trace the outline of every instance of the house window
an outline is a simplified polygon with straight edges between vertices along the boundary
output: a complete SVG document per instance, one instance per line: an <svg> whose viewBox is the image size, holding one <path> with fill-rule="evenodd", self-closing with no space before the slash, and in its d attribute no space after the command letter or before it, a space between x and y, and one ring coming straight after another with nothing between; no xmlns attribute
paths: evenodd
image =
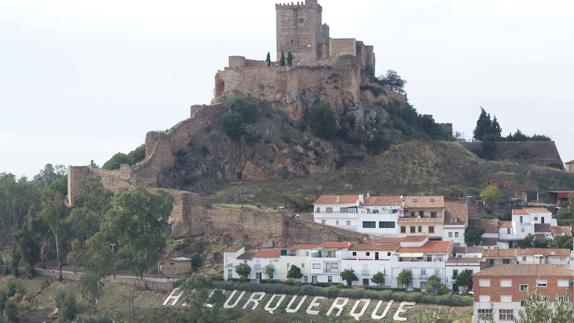
<svg viewBox="0 0 574 323"><path fill-rule="evenodd" d="M379 214L379 210L378 209L374 209L373 212L373 214Z"/></svg>
<svg viewBox="0 0 574 323"><path fill-rule="evenodd" d="M339 223L339 220L336 220L336 224L338 227Z"/></svg>
<svg viewBox="0 0 574 323"><path fill-rule="evenodd" d="M301 263L301 268L305 268L305 264L303 263Z"/></svg>
<svg viewBox="0 0 574 323"><path fill-rule="evenodd" d="M547 281L545 280L537 280L537 287L540 288L546 288L547 286Z"/></svg>
<svg viewBox="0 0 574 323"><path fill-rule="evenodd" d="M492 309L478 309L478 313L477 311L479 321L492 321L493 316L492 313Z"/></svg>
<svg viewBox="0 0 574 323"><path fill-rule="evenodd" d="M363 221L363 228L376 228L376 221Z"/></svg>
<svg viewBox="0 0 574 323"><path fill-rule="evenodd" d="M541 223L544 224L545 222L545 217L541 217Z"/></svg>
<svg viewBox="0 0 574 323"><path fill-rule="evenodd" d="M347 220L349 221L346 221L346 225L349 226L351 225L351 221Z"/></svg>
<svg viewBox="0 0 574 323"><path fill-rule="evenodd" d="M452 278L455 279L457 278L458 274L458 270L453 270L453 273Z"/></svg>
<svg viewBox="0 0 574 323"><path fill-rule="evenodd" d="M514 321L514 311L511 309L499 309L499 319L502 321Z"/></svg>
<svg viewBox="0 0 574 323"><path fill-rule="evenodd" d="M402 226L401 227L401 233L406 233L406 227Z"/></svg>
<svg viewBox="0 0 574 323"><path fill-rule="evenodd" d="M501 280L500 282L500 286L503 287L512 287L512 280Z"/></svg>
<svg viewBox="0 0 574 323"><path fill-rule="evenodd" d="M316 213L320 213L321 211L320 207L317 207L316 209Z"/></svg>
<svg viewBox="0 0 574 323"><path fill-rule="evenodd" d="M411 226L410 229L410 233L415 233L416 232L415 229L417 229L413 226Z"/></svg>
<svg viewBox="0 0 574 323"><path fill-rule="evenodd" d="M557 285L557 287L569 287L569 281L567 280L558 280Z"/></svg>
<svg viewBox="0 0 574 323"><path fill-rule="evenodd" d="M501 295L501 299L500 297L502 303L511 303L512 301L512 296L510 295Z"/></svg>
<svg viewBox="0 0 574 323"><path fill-rule="evenodd" d="M391 221L380 221L379 224L379 228L395 228L395 222Z"/></svg>
<svg viewBox="0 0 574 323"><path fill-rule="evenodd" d="M321 269L321 264L319 263L313 263L312 265L312 269Z"/></svg>
<svg viewBox="0 0 574 323"><path fill-rule="evenodd" d="M523 256L522 259L522 261L526 262L527 261L527 257L525 256Z"/></svg>
<svg viewBox="0 0 574 323"><path fill-rule="evenodd" d="M520 222L522 225L523 221L523 216L520 216Z"/></svg>
<svg viewBox="0 0 574 323"><path fill-rule="evenodd" d="M352 256L357 256L357 252L352 252Z"/></svg>
<svg viewBox="0 0 574 323"><path fill-rule="evenodd" d="M418 226L418 232L421 233L422 233L422 226Z"/></svg>
<svg viewBox="0 0 574 323"><path fill-rule="evenodd" d="M528 284L520 284L519 290L522 291L528 291Z"/></svg>
<svg viewBox="0 0 574 323"><path fill-rule="evenodd" d="M435 232L434 227L435 226L429 226L429 233L434 233Z"/></svg>
<svg viewBox="0 0 574 323"><path fill-rule="evenodd" d="M424 211L420 211L418 212L419 216L420 217L424 217Z"/></svg>
<svg viewBox="0 0 574 323"><path fill-rule="evenodd" d="M328 276L328 283L332 283L332 281L333 283L332 276Z"/></svg>
<svg viewBox="0 0 574 323"><path fill-rule="evenodd" d="M534 221L538 221L538 217L534 217Z"/></svg>
<svg viewBox="0 0 574 323"><path fill-rule="evenodd" d="M479 302L484 303L490 303L491 301L491 299L489 295L480 295L479 298Z"/></svg>
<svg viewBox="0 0 574 323"><path fill-rule="evenodd" d="M449 232L448 235L449 238L452 238L453 237L453 233L451 232Z"/></svg>
<svg viewBox="0 0 574 323"><path fill-rule="evenodd" d="M432 256L427 256L426 259L427 262L432 262Z"/></svg>
<svg viewBox="0 0 574 323"><path fill-rule="evenodd" d="M387 252L387 256L390 257L391 256L391 252Z"/></svg>
<svg viewBox="0 0 574 323"><path fill-rule="evenodd" d="M333 208L331 207L327 207L326 209L326 213L333 213Z"/></svg>
<svg viewBox="0 0 574 323"><path fill-rule="evenodd" d="M511 228L507 228L506 231L507 229L507 234L510 234L511 232Z"/></svg>
<svg viewBox="0 0 574 323"><path fill-rule="evenodd" d="M521 303L521 307L523 307L527 305L527 300L521 300L520 305Z"/></svg>
<svg viewBox="0 0 574 323"><path fill-rule="evenodd" d="M503 264L510 264L510 259L503 259Z"/></svg>
<svg viewBox="0 0 574 323"><path fill-rule="evenodd" d="M521 228L521 232L524 233L525 233L525 228Z"/></svg>
<svg viewBox="0 0 574 323"><path fill-rule="evenodd" d="M458 238L459 236L459 232L455 232L455 238Z"/></svg>
<svg viewBox="0 0 574 323"><path fill-rule="evenodd" d="M431 218L437 218L437 212L431 212Z"/></svg>
<svg viewBox="0 0 574 323"><path fill-rule="evenodd" d="M370 256L370 252L366 252L366 254L365 252L366 256Z"/></svg>
<svg viewBox="0 0 574 323"><path fill-rule="evenodd" d="M490 287L490 280L488 279L482 279L480 280L479 281L479 286L482 287Z"/></svg>

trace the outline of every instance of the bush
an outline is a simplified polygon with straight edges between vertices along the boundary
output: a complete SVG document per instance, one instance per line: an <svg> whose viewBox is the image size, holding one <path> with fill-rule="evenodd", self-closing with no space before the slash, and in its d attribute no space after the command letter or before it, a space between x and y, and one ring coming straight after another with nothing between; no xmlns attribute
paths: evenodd
<svg viewBox="0 0 574 323"><path fill-rule="evenodd" d="M247 131L249 125L251 125L257 121L259 114L258 108L259 102L253 98L245 97L235 97L227 102L226 105L227 110L220 119L221 124L225 133L234 141L239 141L243 136L250 135L249 142L255 142L257 136L251 131Z"/></svg>
<svg viewBox="0 0 574 323"><path fill-rule="evenodd" d="M74 321L78 310L77 307L77 303L75 297L71 293L67 293L61 290L56 297L56 303L59 310L60 317L61 321L65 322L69 322Z"/></svg>
<svg viewBox="0 0 574 323"><path fill-rule="evenodd" d="M141 161L145 158L145 145L142 145L127 154L122 153L118 153L112 156L112 158L102 165L102 169L110 170L114 170L119 169L122 164L133 165Z"/></svg>
<svg viewBox="0 0 574 323"><path fill-rule="evenodd" d="M338 127L334 112L331 109L328 105L324 104L318 104L310 108L309 119L309 126L313 135L326 140L330 140L334 138L337 132Z"/></svg>

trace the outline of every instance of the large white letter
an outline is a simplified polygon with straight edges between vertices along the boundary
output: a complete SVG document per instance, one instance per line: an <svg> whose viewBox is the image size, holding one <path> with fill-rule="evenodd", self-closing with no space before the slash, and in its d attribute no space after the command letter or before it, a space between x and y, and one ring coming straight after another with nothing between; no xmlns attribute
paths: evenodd
<svg viewBox="0 0 574 323"><path fill-rule="evenodd" d="M179 288L175 288L171 293L165 300L163 303L163 306L165 306L171 301L172 301L171 306L175 306L176 304L184 293L185 292L181 292L177 295L175 295L178 291L179 293Z"/></svg>
<svg viewBox="0 0 574 323"><path fill-rule="evenodd" d="M413 302L401 302L398 309L397 310L394 315L393 319L396 321L407 321L407 318L403 318L399 316L401 315L399 314L407 312L405 311L407 310L403 308L406 306L414 306L417 304Z"/></svg>
<svg viewBox="0 0 574 323"><path fill-rule="evenodd" d="M245 291L242 291L241 293L234 303L231 306L230 302L236 294L237 290L234 290L228 298L224 304L224 308L228 309L235 308L238 304L240 300L241 300L245 293Z"/></svg>
<svg viewBox="0 0 574 323"><path fill-rule="evenodd" d="M277 310L284 300L286 296L287 295L281 294L282 295L273 294L267 303L264 309L266 311L272 314ZM271 307L271 305L275 299L275 298L279 298L279 300L274 307Z"/></svg>
<svg viewBox="0 0 574 323"><path fill-rule="evenodd" d="M371 301L370 299L360 299L362 300L357 300L353 306L351 311L349 315L354 318L356 319L354 320L360 321L360 319L365 313ZM356 312L357 309L360 303L365 303L362 307L360 312Z"/></svg>
<svg viewBox="0 0 574 323"><path fill-rule="evenodd" d="M208 300L211 299L216 292L220 292L222 294L220 295L225 295L225 290L223 289L216 289L212 290L208 297ZM213 308L215 304L207 303L204 305L208 308Z"/></svg>
<svg viewBox="0 0 574 323"><path fill-rule="evenodd" d="M381 299L376 306L374 310L371 315L371 318L374 320L381 320L385 318L393 303L393 300L389 301L385 309L382 314L383 315L377 315L377 313L379 309L383 302Z"/></svg>
<svg viewBox="0 0 574 323"><path fill-rule="evenodd" d="M325 297L317 296L318 297L314 297L314 298L307 309L306 312L308 315L318 315L320 311L316 310L312 310L316 307L320 306L319 300L323 300L326 299Z"/></svg>
<svg viewBox="0 0 574 323"><path fill-rule="evenodd" d="M297 298L297 295L294 295L288 304L285 310L286 310L287 313L294 313L298 312L302 305L305 301L307 297L306 295L302 297L301 301L299 303L296 308L292 309L291 307Z"/></svg>
<svg viewBox="0 0 574 323"><path fill-rule="evenodd" d="M341 298L339 297L334 300L326 315L329 316L331 315L332 311L335 311L333 310L337 309L336 317L340 316L343 311L343 309L347 304L349 300L349 298Z"/></svg>
<svg viewBox="0 0 574 323"><path fill-rule="evenodd" d="M253 303L251 310L255 310L258 306L260 301L265 297L266 293L264 292L254 292L256 293L252 293L250 297L246 303L244 304L243 309L247 309L250 303Z"/></svg>

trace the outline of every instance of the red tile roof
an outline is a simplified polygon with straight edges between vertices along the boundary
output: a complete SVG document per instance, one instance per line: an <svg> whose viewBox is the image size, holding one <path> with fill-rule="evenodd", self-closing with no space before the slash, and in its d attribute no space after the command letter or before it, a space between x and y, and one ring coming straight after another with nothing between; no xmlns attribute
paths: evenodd
<svg viewBox="0 0 574 323"><path fill-rule="evenodd" d="M485 249L482 254L483 258L511 258L515 257L516 253L516 249Z"/></svg>
<svg viewBox="0 0 574 323"><path fill-rule="evenodd" d="M315 202L314 204L352 204L357 202L360 196L356 195L321 195Z"/></svg>
<svg viewBox="0 0 574 323"><path fill-rule="evenodd" d="M375 205L394 206L400 206L402 202L400 196L369 196L365 197L365 205Z"/></svg>
<svg viewBox="0 0 574 323"><path fill-rule="evenodd" d="M570 226L554 226L556 227L551 227L550 229L554 237L566 236L571 237L572 235L572 227Z"/></svg>
<svg viewBox="0 0 574 323"><path fill-rule="evenodd" d="M272 248L274 249L261 249L254 254L253 257L254 258L279 258L281 255L281 249L277 248Z"/></svg>
<svg viewBox="0 0 574 323"><path fill-rule="evenodd" d="M550 211L548 209L544 208L525 208L521 209L513 209L512 212L513 215L528 215L532 213L550 213Z"/></svg>
<svg viewBox="0 0 574 323"><path fill-rule="evenodd" d="M512 228L512 221L500 221L499 223L499 227L502 228Z"/></svg>
<svg viewBox="0 0 574 323"><path fill-rule="evenodd" d="M406 209L415 208L442 208L445 206L444 197L442 196L405 196L404 199L405 207Z"/></svg>
<svg viewBox="0 0 574 323"><path fill-rule="evenodd" d="M358 244L353 244L348 250L355 251L397 251L400 247L401 238L373 238Z"/></svg>
<svg viewBox="0 0 574 323"><path fill-rule="evenodd" d="M311 243L303 244L295 244L291 246L290 245L290 249L297 250L310 250L319 248L340 249L345 249L350 247L352 243L348 242L322 242L324 243L316 244Z"/></svg>
<svg viewBox="0 0 574 323"><path fill-rule="evenodd" d="M516 249L516 255L519 256L531 256L535 255L552 256L569 256L571 251L569 249L543 248L527 248L525 249Z"/></svg>
<svg viewBox="0 0 574 323"><path fill-rule="evenodd" d="M453 245L452 241L428 241L426 244L420 247L401 247L399 250L400 253L417 253L434 254L447 253L451 251Z"/></svg>
<svg viewBox="0 0 574 323"><path fill-rule="evenodd" d="M574 272L573 270L558 266L545 264L511 264L507 265L500 265L489 268L473 274L473 277L491 277L502 276L506 277L511 276L518 276L539 277L543 278L552 276L561 277L569 277L574 278Z"/></svg>
<svg viewBox="0 0 574 323"><path fill-rule="evenodd" d="M403 238L401 242L421 242L427 239L427 237L422 235L419 236L411 235Z"/></svg>
<svg viewBox="0 0 574 323"><path fill-rule="evenodd" d="M464 202L445 202L445 214L444 225L465 225L468 221L468 204Z"/></svg>

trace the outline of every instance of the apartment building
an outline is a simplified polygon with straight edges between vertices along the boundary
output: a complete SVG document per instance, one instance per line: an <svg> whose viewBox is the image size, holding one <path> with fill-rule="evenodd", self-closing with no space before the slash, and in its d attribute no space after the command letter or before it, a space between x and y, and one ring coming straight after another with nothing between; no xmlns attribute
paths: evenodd
<svg viewBox="0 0 574 323"><path fill-rule="evenodd" d="M473 274L474 297L473 322L513 322L519 318L524 302L533 291L537 291L541 295L551 298L560 297L567 297L571 304L574 299L574 293L572 281L574 280L574 270L554 265L542 264L510 264L496 266Z"/></svg>
<svg viewBox="0 0 574 323"><path fill-rule="evenodd" d="M368 195L322 195L314 202L314 222L379 237L402 237L412 235L426 236L434 240L445 240L452 241L457 245L464 246L464 233L468 223L468 207L466 203L445 202L443 196L372 196Z"/></svg>
<svg viewBox="0 0 574 323"><path fill-rule="evenodd" d="M487 249L483 250L482 255L481 268L483 269L505 264L549 264L568 267L574 265L572 262L572 254L571 250L567 249L539 248L534 248L516 249L512 248L510 249Z"/></svg>

